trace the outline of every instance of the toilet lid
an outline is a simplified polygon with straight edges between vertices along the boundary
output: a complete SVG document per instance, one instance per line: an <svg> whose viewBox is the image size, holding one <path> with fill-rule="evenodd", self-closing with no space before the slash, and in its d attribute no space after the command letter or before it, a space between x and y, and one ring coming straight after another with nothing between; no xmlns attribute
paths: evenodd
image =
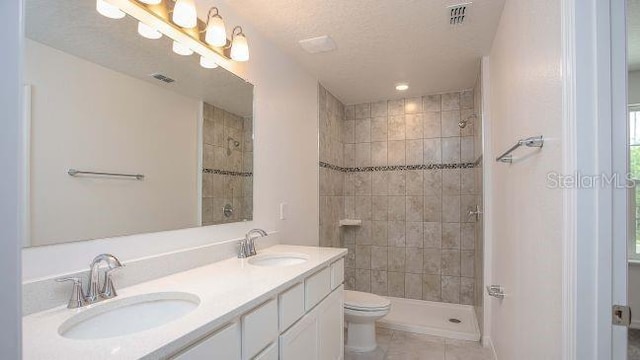
<svg viewBox="0 0 640 360"><path fill-rule="evenodd" d="M362 292L346 290L344 292L345 297L344 302L346 308L354 309L358 310L367 310L382 309L389 308L391 303L389 299L374 294Z"/></svg>

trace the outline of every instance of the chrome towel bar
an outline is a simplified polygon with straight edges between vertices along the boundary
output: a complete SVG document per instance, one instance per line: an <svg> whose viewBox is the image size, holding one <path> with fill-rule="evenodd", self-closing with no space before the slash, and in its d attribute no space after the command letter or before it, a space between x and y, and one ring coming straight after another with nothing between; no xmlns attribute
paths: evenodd
<svg viewBox="0 0 640 360"><path fill-rule="evenodd" d="M143 180L145 176L146 175L140 174L132 174L112 173L102 172L82 171L74 169L69 169L68 172L69 176L88 175L104 176L113 177L118 177L133 178L137 180Z"/></svg>
<svg viewBox="0 0 640 360"><path fill-rule="evenodd" d="M513 159L511 153L521 146L542 148L544 143L544 139L542 135L541 136L531 137L525 139L521 139L514 145L497 158L496 159L497 162L512 163Z"/></svg>

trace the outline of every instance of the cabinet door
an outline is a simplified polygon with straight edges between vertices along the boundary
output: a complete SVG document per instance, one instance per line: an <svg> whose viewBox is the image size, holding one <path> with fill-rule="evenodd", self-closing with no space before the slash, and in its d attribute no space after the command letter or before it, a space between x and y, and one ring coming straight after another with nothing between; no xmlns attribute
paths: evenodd
<svg viewBox="0 0 640 360"><path fill-rule="evenodd" d="M318 349L319 353L318 358L325 360L339 360L343 358L344 354L344 332L343 328L344 324L343 295L343 286L341 285L328 296L324 301L320 303L315 311L317 311L318 325Z"/></svg>
<svg viewBox="0 0 640 360"><path fill-rule="evenodd" d="M172 358L174 359L181 360L212 360L214 359L237 360L241 359L241 341L240 326L237 322L231 324L209 336Z"/></svg>
<svg viewBox="0 0 640 360"><path fill-rule="evenodd" d="M270 300L257 308L242 316L242 358L246 360L252 359L263 349L272 342L278 338L278 309L276 300Z"/></svg>
<svg viewBox="0 0 640 360"><path fill-rule="evenodd" d="M311 313L303 317L301 320L280 336L280 360L318 360L318 347L317 339L318 335L317 328L317 319L315 315Z"/></svg>

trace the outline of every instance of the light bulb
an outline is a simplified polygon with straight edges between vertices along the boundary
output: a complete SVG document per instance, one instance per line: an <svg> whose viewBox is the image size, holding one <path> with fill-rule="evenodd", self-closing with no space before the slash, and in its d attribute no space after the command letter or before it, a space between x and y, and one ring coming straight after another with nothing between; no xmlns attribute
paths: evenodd
<svg viewBox="0 0 640 360"><path fill-rule="evenodd" d="M213 46L220 47L225 46L227 41L225 27L223 19L218 14L210 18L209 23L206 30L205 41L209 44Z"/></svg>
<svg viewBox="0 0 640 360"><path fill-rule="evenodd" d="M205 57L206 56L201 56L200 59L200 65L204 68L211 69L216 68L219 66L218 65L213 59Z"/></svg>
<svg viewBox="0 0 640 360"><path fill-rule="evenodd" d="M249 50L247 40L243 33L234 36L233 38L231 50L230 55L233 60L241 62L248 61L249 59Z"/></svg>
<svg viewBox="0 0 640 360"><path fill-rule="evenodd" d="M139 0L140 2L151 5L156 5L161 3L163 1L161 0Z"/></svg>
<svg viewBox="0 0 640 360"><path fill-rule="evenodd" d="M400 91L404 91L408 90L409 87L408 84L405 84L404 83L396 85L396 90Z"/></svg>
<svg viewBox="0 0 640 360"><path fill-rule="evenodd" d="M126 14L117 7L109 3L104 0L96 0L96 10L102 15L109 18L114 19L119 19L123 18Z"/></svg>
<svg viewBox="0 0 640 360"><path fill-rule="evenodd" d="M172 47L173 52L180 55L184 56L188 56L193 54L193 50L188 47L188 46L183 44L176 41L174 41Z"/></svg>
<svg viewBox="0 0 640 360"><path fill-rule="evenodd" d="M162 37L162 33L161 33L152 27L142 22L140 22L139 21L137 30L140 35L148 39L158 39Z"/></svg>
<svg viewBox="0 0 640 360"><path fill-rule="evenodd" d="M197 13L195 5L194 0L177 0L174 7L172 19L174 23L184 28L193 28L197 26Z"/></svg>

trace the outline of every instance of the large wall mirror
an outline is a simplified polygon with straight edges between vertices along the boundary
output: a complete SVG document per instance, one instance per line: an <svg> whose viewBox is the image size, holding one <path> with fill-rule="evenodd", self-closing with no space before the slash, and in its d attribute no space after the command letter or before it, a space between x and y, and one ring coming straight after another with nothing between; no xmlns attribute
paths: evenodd
<svg viewBox="0 0 640 360"><path fill-rule="evenodd" d="M212 69L200 67L198 56L182 56L172 52L172 41L164 37L153 40L137 35L138 22L130 17L114 20L97 14L95 1L79 0L27 0L24 59L25 123L28 127L28 171L29 221L25 246L38 246L241 221L252 220L253 164L253 86L220 67Z"/></svg>

